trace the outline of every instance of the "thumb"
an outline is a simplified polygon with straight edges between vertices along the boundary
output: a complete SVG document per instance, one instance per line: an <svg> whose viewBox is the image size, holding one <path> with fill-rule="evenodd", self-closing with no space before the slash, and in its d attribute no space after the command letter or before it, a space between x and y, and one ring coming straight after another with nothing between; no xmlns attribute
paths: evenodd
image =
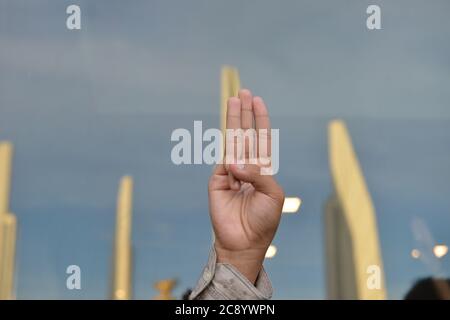
<svg viewBox="0 0 450 320"><path fill-rule="evenodd" d="M262 175L261 173L262 167L254 164L231 164L229 168L234 177L238 180L252 184L255 189L265 194L277 199L280 198L284 199L283 191L282 189L271 175Z"/></svg>

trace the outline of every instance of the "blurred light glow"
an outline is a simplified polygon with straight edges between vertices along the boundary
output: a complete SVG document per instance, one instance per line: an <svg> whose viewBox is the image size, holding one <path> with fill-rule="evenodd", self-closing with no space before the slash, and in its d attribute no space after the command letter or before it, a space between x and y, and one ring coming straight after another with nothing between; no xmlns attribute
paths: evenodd
<svg viewBox="0 0 450 320"><path fill-rule="evenodd" d="M442 258L444 256L448 253L448 246L444 245L436 245L435 247L434 245L433 251L434 255L438 258Z"/></svg>
<svg viewBox="0 0 450 320"><path fill-rule="evenodd" d="M417 249L413 249L411 252L411 257L415 259L416 259L420 258L421 254L421 252Z"/></svg>
<svg viewBox="0 0 450 320"><path fill-rule="evenodd" d="M294 213L298 211L301 204L301 199L297 197L286 197L284 203L282 210L283 213Z"/></svg>
<svg viewBox="0 0 450 320"><path fill-rule="evenodd" d="M270 245L267 251L266 252L265 257L268 258L272 258L276 255L277 251L277 249L275 245Z"/></svg>
<svg viewBox="0 0 450 320"><path fill-rule="evenodd" d="M126 295L125 291L121 289L117 289L119 290L116 290L116 295L117 299L124 299Z"/></svg>

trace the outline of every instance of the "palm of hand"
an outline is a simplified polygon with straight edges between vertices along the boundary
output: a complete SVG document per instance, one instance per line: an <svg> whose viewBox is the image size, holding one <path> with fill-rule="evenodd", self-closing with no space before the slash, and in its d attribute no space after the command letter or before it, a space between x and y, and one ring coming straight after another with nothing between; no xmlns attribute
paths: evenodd
<svg viewBox="0 0 450 320"><path fill-rule="evenodd" d="M235 251L253 249L262 249L268 246L277 228L280 219L280 215L274 215L273 212L281 212L282 202L256 190L250 183L244 183L239 191L233 190L218 190L210 189L210 207L211 217L216 237L216 241L223 249ZM259 248L255 248L256 243Z"/></svg>

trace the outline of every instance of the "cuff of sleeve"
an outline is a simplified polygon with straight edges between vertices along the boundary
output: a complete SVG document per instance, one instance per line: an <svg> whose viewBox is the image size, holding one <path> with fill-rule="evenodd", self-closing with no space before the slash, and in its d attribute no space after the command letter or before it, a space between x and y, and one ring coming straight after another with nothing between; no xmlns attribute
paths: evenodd
<svg viewBox="0 0 450 320"><path fill-rule="evenodd" d="M263 267L254 285L233 266L229 264L217 263L217 258L214 246L210 253L207 265L204 269L195 289L192 292L189 299L193 300L197 299L204 300L212 299L225 300L266 300L272 297L273 290L267 274Z"/></svg>

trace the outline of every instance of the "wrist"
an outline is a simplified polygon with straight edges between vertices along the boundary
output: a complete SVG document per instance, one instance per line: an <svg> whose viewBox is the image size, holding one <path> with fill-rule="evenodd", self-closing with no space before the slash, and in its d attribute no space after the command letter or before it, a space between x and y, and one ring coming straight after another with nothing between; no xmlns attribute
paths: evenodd
<svg viewBox="0 0 450 320"><path fill-rule="evenodd" d="M214 245L217 256L217 262L229 264L233 266L253 284L255 284L262 267L265 255L267 249L256 249L234 250L225 249L216 243Z"/></svg>

